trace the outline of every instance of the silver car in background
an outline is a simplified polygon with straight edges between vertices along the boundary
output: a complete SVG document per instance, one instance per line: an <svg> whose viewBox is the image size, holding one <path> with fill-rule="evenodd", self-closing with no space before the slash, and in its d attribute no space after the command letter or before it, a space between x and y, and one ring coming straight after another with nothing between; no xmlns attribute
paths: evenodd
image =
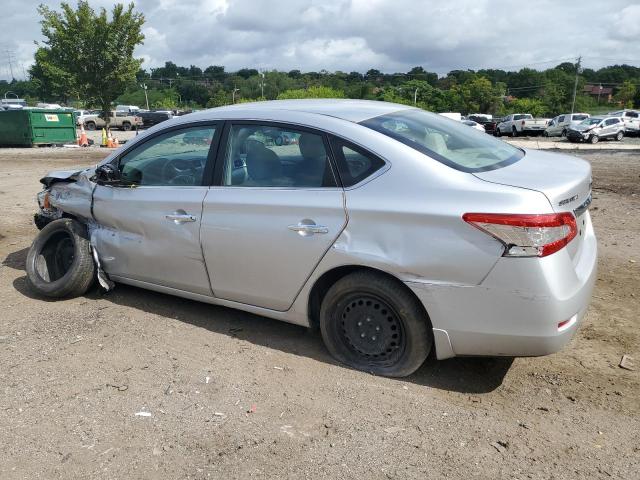
<svg viewBox="0 0 640 480"><path fill-rule="evenodd" d="M174 118L148 130L106 158L99 166L80 171L54 172L43 178L36 223L42 229L27 256L28 281L37 292L54 297L83 295L96 278L107 289L117 282L233 308L300 325L318 326L329 352L344 364L381 375L406 376L417 370L431 352L438 360L461 355L535 356L556 352L572 338L588 306L596 274L597 245L588 209L591 198L591 169L588 163L574 157L520 149L447 118L403 105L353 100L294 100L235 105Z"/></svg>
<svg viewBox="0 0 640 480"><path fill-rule="evenodd" d="M586 113L574 113L572 114L567 114L559 115L550 120L546 128L543 133L543 136L548 137L553 137L557 136L566 137L569 129L590 117L590 115Z"/></svg>
<svg viewBox="0 0 640 480"><path fill-rule="evenodd" d="M592 117L588 118L576 125L571 126L566 136L568 140L574 142L587 142L595 144L601 140L612 139L617 141L621 141L625 135L625 124L622 118L605 116L606 117Z"/></svg>

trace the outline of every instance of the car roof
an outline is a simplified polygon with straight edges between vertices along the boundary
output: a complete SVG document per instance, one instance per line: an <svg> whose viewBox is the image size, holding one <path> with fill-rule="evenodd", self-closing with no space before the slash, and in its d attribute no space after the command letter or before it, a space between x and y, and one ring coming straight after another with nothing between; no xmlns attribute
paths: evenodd
<svg viewBox="0 0 640 480"><path fill-rule="evenodd" d="M315 114L333 117L357 123L381 115L414 108L410 106L386 102L365 100L341 99L306 99L302 100L281 100L254 102L231 105L202 111L191 114L203 118L217 118L236 117L239 112L268 114L269 113L281 113L285 111L291 111Z"/></svg>

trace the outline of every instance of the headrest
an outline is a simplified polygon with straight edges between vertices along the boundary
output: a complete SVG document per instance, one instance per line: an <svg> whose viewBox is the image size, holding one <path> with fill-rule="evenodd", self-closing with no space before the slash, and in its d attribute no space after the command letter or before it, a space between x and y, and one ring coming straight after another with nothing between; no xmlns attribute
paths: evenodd
<svg viewBox="0 0 640 480"><path fill-rule="evenodd" d="M299 139L299 145L300 151L302 155L305 159L309 159L321 157L326 157L326 152L323 141L321 136L313 134L302 134Z"/></svg>
<svg viewBox="0 0 640 480"><path fill-rule="evenodd" d="M261 142L251 140L246 142L247 151L246 162L248 175L251 179L256 181L272 179L281 176L281 172L282 168L280 160L277 154L268 148Z"/></svg>

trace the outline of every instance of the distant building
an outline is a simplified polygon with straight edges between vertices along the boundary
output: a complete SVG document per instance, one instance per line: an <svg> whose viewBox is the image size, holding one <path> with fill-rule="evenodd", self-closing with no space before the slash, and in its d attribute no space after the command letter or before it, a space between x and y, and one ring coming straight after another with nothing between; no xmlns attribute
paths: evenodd
<svg viewBox="0 0 640 480"><path fill-rule="evenodd" d="M593 97L596 97L599 101L603 101L607 103L611 103L613 99L613 89L610 87L604 87L601 85L596 85L586 84L583 89L583 93L587 94Z"/></svg>

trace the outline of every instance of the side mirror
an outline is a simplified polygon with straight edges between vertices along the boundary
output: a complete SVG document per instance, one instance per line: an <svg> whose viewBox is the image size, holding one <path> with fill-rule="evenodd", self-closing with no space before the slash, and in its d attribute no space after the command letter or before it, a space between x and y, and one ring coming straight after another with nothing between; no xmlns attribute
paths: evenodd
<svg viewBox="0 0 640 480"><path fill-rule="evenodd" d="M105 164L97 167L96 172L95 178L97 183L101 185L110 185L119 184L121 181L121 173L116 167L111 164Z"/></svg>

